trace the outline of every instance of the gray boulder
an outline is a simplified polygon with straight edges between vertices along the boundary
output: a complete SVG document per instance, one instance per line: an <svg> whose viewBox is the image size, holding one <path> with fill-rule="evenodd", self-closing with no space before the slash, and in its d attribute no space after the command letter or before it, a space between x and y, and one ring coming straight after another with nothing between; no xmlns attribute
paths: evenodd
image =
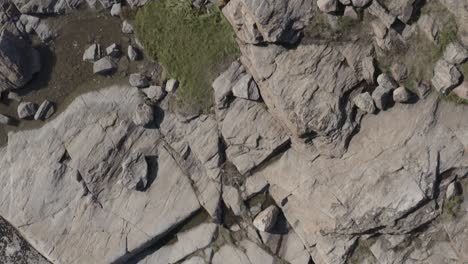
<svg viewBox="0 0 468 264"><path fill-rule="evenodd" d="M409 92L404 86L398 88L393 91L393 100L394 102L403 103L407 103L411 98L411 96Z"/></svg>
<svg viewBox="0 0 468 264"><path fill-rule="evenodd" d="M398 86L398 85L395 81L390 75L383 73L378 76L377 81L378 84L383 87L390 90L396 89Z"/></svg>
<svg viewBox="0 0 468 264"><path fill-rule="evenodd" d="M372 93L372 98L374 101L376 107L381 110L386 110L392 99L392 89L387 88L383 86L378 86Z"/></svg>
<svg viewBox="0 0 468 264"><path fill-rule="evenodd" d="M0 115L0 124L7 125L11 124L12 120L11 118L5 115L1 114Z"/></svg>
<svg viewBox="0 0 468 264"><path fill-rule="evenodd" d="M376 109L375 104L374 106L374 101L372 97L369 93L370 92L366 92L361 94L360 94L353 98L353 101L356 106L363 111L367 113L374 113Z"/></svg>
<svg viewBox="0 0 468 264"><path fill-rule="evenodd" d="M0 36L0 91L12 90L21 88L32 79L34 73L40 72L40 62L39 53L31 47L30 43L26 42L25 40L14 35L10 31L3 30Z"/></svg>
<svg viewBox="0 0 468 264"><path fill-rule="evenodd" d="M146 88L142 88L141 91L150 99L154 101L159 101L163 99L165 97L166 93L164 89L160 86L156 86L152 85Z"/></svg>
<svg viewBox="0 0 468 264"><path fill-rule="evenodd" d="M456 42L451 42L446 48L443 55L445 60L446 61L451 64L460 64L467 60L468 58L468 50L466 49L458 43Z"/></svg>
<svg viewBox="0 0 468 264"><path fill-rule="evenodd" d="M275 226L279 212L279 210L276 206L272 205L271 205L256 216L253 222L254 226L260 231L267 232L269 231Z"/></svg>
<svg viewBox="0 0 468 264"><path fill-rule="evenodd" d="M121 52L118 45L114 43L107 47L106 50L107 55L113 58L118 58L121 54Z"/></svg>
<svg viewBox="0 0 468 264"><path fill-rule="evenodd" d="M83 55L83 61L95 62L101 58L101 54L100 45L98 44L92 44L92 45L88 47L85 51Z"/></svg>
<svg viewBox="0 0 468 264"><path fill-rule="evenodd" d="M24 118L34 117L35 114L38 108L37 104L30 102L21 102L18 106L17 112L20 119L26 119Z"/></svg>
<svg viewBox="0 0 468 264"><path fill-rule="evenodd" d="M232 90L235 85L246 75L246 70L244 66L237 60L232 63L228 69L215 79L212 85L214 92L214 97L215 103L218 109L222 109L227 107L229 99L232 95Z"/></svg>
<svg viewBox="0 0 468 264"><path fill-rule="evenodd" d="M112 59L111 57L107 56L104 57L93 63L93 73L95 74L104 75L111 74L116 70L118 66L117 65Z"/></svg>
<svg viewBox="0 0 468 264"><path fill-rule="evenodd" d="M54 103L48 100L46 100L42 102L33 118L36 120L45 120L51 117L55 111L55 108Z"/></svg>
<svg viewBox="0 0 468 264"><path fill-rule="evenodd" d="M165 91L168 93L174 93L178 87L179 83L177 80L173 79L170 79L166 82L165 87Z"/></svg>
<svg viewBox="0 0 468 264"><path fill-rule="evenodd" d="M399 82L406 79L408 76L408 71L407 66L401 63L394 63L391 67L390 69L393 77L394 77L397 82Z"/></svg>
<svg viewBox="0 0 468 264"><path fill-rule="evenodd" d="M139 73L134 73L129 75L129 84L134 87L141 88L145 88L149 86L150 85L149 80L147 77Z"/></svg>
<svg viewBox="0 0 468 264"><path fill-rule="evenodd" d="M148 165L146 161L145 157L142 153L139 152L130 154L123 162L122 165L122 173L119 182L123 185L130 190L142 190L147 187L148 179Z"/></svg>
<svg viewBox="0 0 468 264"><path fill-rule="evenodd" d="M241 201L239 193L237 189L233 187L229 186L223 186L223 192L222 196L223 200L227 207L231 209L235 216L240 216L241 212Z"/></svg>
<svg viewBox="0 0 468 264"><path fill-rule="evenodd" d="M130 45L129 44L127 51L127 55L130 61L135 61L139 59L139 54L138 50L134 47Z"/></svg>
<svg viewBox="0 0 468 264"><path fill-rule="evenodd" d="M454 87L460 83L462 75L455 65L449 63L442 59L436 63L434 70L434 75L431 81L434 88L439 92L443 94L449 93Z"/></svg>
<svg viewBox="0 0 468 264"><path fill-rule="evenodd" d="M257 84L255 82L250 74L245 74L245 75L238 80L238 81L232 88L233 95L240 98L256 101L260 99L260 96Z"/></svg>
<svg viewBox="0 0 468 264"><path fill-rule="evenodd" d="M154 120L154 111L152 107L146 104L138 104L136 108L133 120L134 124L140 126L146 126L151 124Z"/></svg>
<svg viewBox="0 0 468 264"><path fill-rule="evenodd" d="M122 9L121 3L117 3L113 4L111 9L110 14L113 16L120 16Z"/></svg>
<svg viewBox="0 0 468 264"><path fill-rule="evenodd" d="M336 12L338 8L338 0L318 0L317 3L318 8L323 12L329 13Z"/></svg>
<svg viewBox="0 0 468 264"><path fill-rule="evenodd" d="M122 33L127 34L133 34L134 30L133 26L126 20L124 20L122 26Z"/></svg>

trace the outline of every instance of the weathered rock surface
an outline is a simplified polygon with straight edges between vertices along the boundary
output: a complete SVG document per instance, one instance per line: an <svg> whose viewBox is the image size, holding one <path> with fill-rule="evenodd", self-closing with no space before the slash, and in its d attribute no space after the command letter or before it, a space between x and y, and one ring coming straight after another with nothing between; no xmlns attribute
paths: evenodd
<svg viewBox="0 0 468 264"><path fill-rule="evenodd" d="M134 30L133 26L126 20L124 20L122 26L122 33L127 34L133 34Z"/></svg>
<svg viewBox="0 0 468 264"><path fill-rule="evenodd" d="M463 47L458 43L454 42L449 44L446 48L444 54L444 60L451 64L460 64L467 60L468 58L468 50Z"/></svg>
<svg viewBox="0 0 468 264"><path fill-rule="evenodd" d="M123 161L122 166L122 174L120 178L120 183L126 187L131 190L143 190L147 187L148 181L148 165L144 155L138 152L136 153L132 153L127 156Z"/></svg>
<svg viewBox="0 0 468 264"><path fill-rule="evenodd" d="M6 30L2 30L0 37L0 91L11 90L22 88L26 83L32 79L34 73L40 72L40 60L39 53L25 40Z"/></svg>
<svg viewBox="0 0 468 264"><path fill-rule="evenodd" d="M95 62L95 61L99 60L101 55L100 46L99 44L92 44L92 45L88 47L85 51L83 55L83 61Z"/></svg>
<svg viewBox="0 0 468 264"><path fill-rule="evenodd" d="M38 107L36 103L30 102L21 102L18 106L17 110L18 116L21 119L32 117L36 114Z"/></svg>
<svg viewBox="0 0 468 264"><path fill-rule="evenodd" d="M222 246L215 254L212 261L213 264L253 264L244 252L237 248L227 244L227 245Z"/></svg>
<svg viewBox="0 0 468 264"><path fill-rule="evenodd" d="M147 126L152 124L155 118L155 114L152 106L151 106L147 104L140 104L136 106L136 107L133 119L134 124L138 126Z"/></svg>
<svg viewBox="0 0 468 264"><path fill-rule="evenodd" d="M398 88L393 91L393 98L394 102L402 103L406 103L410 100L410 96L411 96L409 92L404 86Z"/></svg>
<svg viewBox="0 0 468 264"><path fill-rule="evenodd" d="M138 73L134 73L129 75L129 84L134 87L139 88L145 88L149 86L150 84L148 78L142 74Z"/></svg>
<svg viewBox="0 0 468 264"><path fill-rule="evenodd" d="M73 3L77 1L63 0L12 0L13 2L21 13L30 14L57 14L65 12L69 6L68 2ZM75 8L76 6L71 5Z"/></svg>
<svg viewBox="0 0 468 264"><path fill-rule="evenodd" d="M279 210L276 206L272 205L267 208L258 214L255 218L253 223L256 228L260 231L267 232L271 230L274 226L276 223L278 217L279 211Z"/></svg>
<svg viewBox="0 0 468 264"><path fill-rule="evenodd" d="M354 131L356 123L351 114L353 105L347 100L350 92L358 86L362 76L356 76L356 72L350 65L358 65L361 57L357 55L344 57L338 48L328 45L312 45L300 45L295 49L287 50L283 47L274 45L262 46L247 45L241 46L243 61L256 80L263 98L269 110L289 131L296 138L304 138L313 135L312 145L322 150L323 154L335 156L341 155L344 151L347 139Z"/></svg>
<svg viewBox="0 0 468 264"><path fill-rule="evenodd" d="M208 223L204 223L185 232L179 233L177 236L177 242L163 247L157 251L153 254L147 257L138 263L146 264L163 263L176 263L184 258L189 255L198 250L202 249L206 247L215 239L218 228L216 224Z"/></svg>
<svg viewBox="0 0 468 264"><path fill-rule="evenodd" d="M160 86L155 86L153 85L146 88L142 88L141 91L150 99L154 101L159 101L163 99L165 97L166 93L162 87Z"/></svg>
<svg viewBox="0 0 468 264"><path fill-rule="evenodd" d="M356 106L360 109L368 113L374 113L376 109L375 104L374 106L374 101L371 95L367 92L360 94L353 98L353 101Z"/></svg>
<svg viewBox="0 0 468 264"><path fill-rule="evenodd" d="M313 8L314 2L310 1L290 0L292 1L273 1L269 0L264 2L251 0L234 0L228 2L226 6L223 8L223 12L231 24L239 39L245 43L280 42L292 43L296 42L302 29L308 24L313 16Z"/></svg>
<svg viewBox="0 0 468 264"><path fill-rule="evenodd" d="M452 65L445 61L446 60L440 59L436 64L434 70L434 75L431 81L434 88L442 94L446 94L452 90L455 86L459 84L461 79L462 75L456 66Z"/></svg>
<svg viewBox="0 0 468 264"><path fill-rule="evenodd" d="M221 124L221 133L227 145L226 154L228 158L237 168L240 173L244 174L259 165L277 150L286 144L289 140L285 130L269 113L262 104L242 99L236 99L231 105Z"/></svg>
<svg viewBox="0 0 468 264"><path fill-rule="evenodd" d="M93 73L96 74L104 75L111 74L116 70L118 66L117 65L112 59L111 57L107 56L106 56L93 63Z"/></svg>
<svg viewBox="0 0 468 264"><path fill-rule="evenodd" d="M171 79L167 81L165 87L165 91L169 93L174 93L178 87L179 83L178 81L174 79Z"/></svg>
<svg viewBox="0 0 468 264"><path fill-rule="evenodd" d="M433 201L436 197L434 189L437 183L437 176L447 171L466 166L467 157L463 154L468 142L463 130L467 127L459 122L466 119L462 109L454 112L454 107L439 103L433 97L415 105L400 105L378 115L366 115L362 121L360 131L353 139L346 154L340 159L331 159L321 156L312 161L292 148L277 160L258 173L264 175L271 186L270 192L290 223L295 223L293 227L312 254L315 263L345 263L357 236L371 230L377 229L380 233L405 234L434 219L440 212ZM450 121L437 118L448 114L452 117Z"/></svg>
<svg viewBox="0 0 468 264"><path fill-rule="evenodd" d="M135 61L139 59L139 54L138 50L134 47L130 45L129 45L127 49L127 55L130 61Z"/></svg>
<svg viewBox="0 0 468 264"><path fill-rule="evenodd" d="M144 247L149 242L160 238L200 208L199 202L187 176L167 148L161 141L158 130L135 127L132 122L133 109L144 100L137 89L126 87L115 87L79 96L63 113L40 129L9 134L8 147L0 148L1 166L0 178L4 183L1 192L0 214L17 228L36 249L55 263L97 263L124 260ZM121 161L127 153L138 152L157 161L157 168L149 167L148 186L144 192L132 190L118 183Z"/></svg>
<svg viewBox="0 0 468 264"><path fill-rule="evenodd" d="M54 103L48 100L44 100L39 107L34 117L35 120L44 120L49 118L54 114L55 110L55 108Z"/></svg>
<svg viewBox="0 0 468 264"><path fill-rule="evenodd" d="M232 88L233 95L240 98L256 101L260 99L260 96L259 91L257 85L250 74L245 74Z"/></svg>

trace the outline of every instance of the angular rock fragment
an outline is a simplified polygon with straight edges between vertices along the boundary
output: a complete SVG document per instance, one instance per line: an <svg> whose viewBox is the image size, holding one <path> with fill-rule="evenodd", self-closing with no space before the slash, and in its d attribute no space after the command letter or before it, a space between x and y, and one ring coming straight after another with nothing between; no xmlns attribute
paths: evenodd
<svg viewBox="0 0 468 264"><path fill-rule="evenodd" d="M411 96L409 92L405 87L401 86L393 91L393 101L399 103L407 103L411 98Z"/></svg>
<svg viewBox="0 0 468 264"><path fill-rule="evenodd" d="M236 188L229 186L224 186L223 189L223 199L227 207L231 209L234 214L238 216L241 214L241 202L238 190Z"/></svg>
<svg viewBox="0 0 468 264"><path fill-rule="evenodd" d="M135 61L139 59L139 54L138 50L134 47L130 45L129 44L127 51L127 55L130 61Z"/></svg>
<svg viewBox="0 0 468 264"><path fill-rule="evenodd" d="M391 66L391 72L396 81L399 82L406 79L408 76L408 70L406 66L404 64L400 63L396 63Z"/></svg>
<svg viewBox="0 0 468 264"><path fill-rule="evenodd" d="M12 120L11 118L5 115L1 114L0 115L0 124L7 125L11 124Z"/></svg>
<svg viewBox="0 0 468 264"><path fill-rule="evenodd" d="M92 44L92 45L88 47L85 51L83 55L83 61L95 62L96 61L100 59L100 45L98 44Z"/></svg>
<svg viewBox="0 0 468 264"><path fill-rule="evenodd" d="M254 226L260 231L267 232L269 231L275 226L279 212L279 210L276 206L272 205L271 205L256 216L253 222Z"/></svg>
<svg viewBox="0 0 468 264"><path fill-rule="evenodd" d="M42 102L33 118L36 120L45 120L51 117L55 111L55 108L54 103L48 100L46 100Z"/></svg>
<svg viewBox="0 0 468 264"><path fill-rule="evenodd" d="M468 50L466 49L458 43L456 42L451 42L446 48L444 52L444 60L451 64L460 64L467 60L468 58Z"/></svg>
<svg viewBox="0 0 468 264"><path fill-rule="evenodd" d="M130 154L123 162L122 165L122 173L119 181L123 185L130 190L142 190L147 187L148 179L148 165L146 161L145 156L140 152Z"/></svg>
<svg viewBox="0 0 468 264"><path fill-rule="evenodd" d="M377 79L377 83L381 86L386 89L392 90L397 88L398 86L398 85L395 81L390 75L383 73L384 74L380 74Z"/></svg>
<svg viewBox="0 0 468 264"><path fill-rule="evenodd" d="M2 30L0 37L0 91L11 90L21 88L32 79L34 73L37 73L40 69L40 59L39 54L28 42L21 38L6 30Z"/></svg>
<svg viewBox="0 0 468 264"><path fill-rule="evenodd" d="M244 249L247 256L251 263L273 264L275 263L275 258L255 243L246 239L245 239L240 242L240 246Z"/></svg>
<svg viewBox="0 0 468 264"><path fill-rule="evenodd" d="M167 81L165 85L165 91L168 93L174 93L178 87L179 83L178 81L174 79L171 79Z"/></svg>
<svg viewBox="0 0 468 264"><path fill-rule="evenodd" d="M117 68L117 64L108 56L106 56L93 63L93 72L94 74L105 75L112 74Z"/></svg>
<svg viewBox="0 0 468 264"><path fill-rule="evenodd" d="M451 199L460 194L460 192L459 183L455 181L453 182L452 182L447 186L446 195L446 199Z"/></svg>
<svg viewBox="0 0 468 264"><path fill-rule="evenodd" d="M115 44L112 44L106 48L106 54L109 56L113 58L118 58L120 56L121 52L117 44L113 43Z"/></svg>
<svg viewBox="0 0 468 264"><path fill-rule="evenodd" d="M113 4L111 9L110 14L113 16L120 16L122 8L121 3L117 3Z"/></svg>
<svg viewBox="0 0 468 264"><path fill-rule="evenodd" d="M134 87L139 88L145 88L149 86L150 85L149 81L147 77L139 73L134 73L129 76L129 84Z"/></svg>
<svg viewBox="0 0 468 264"><path fill-rule="evenodd" d="M122 26L122 33L127 34L133 34L134 30L133 26L126 20L124 20Z"/></svg>
<svg viewBox="0 0 468 264"><path fill-rule="evenodd" d="M363 111L369 113L374 113L376 109L372 96L368 93L370 92L367 92L360 94L353 98L353 101L356 106Z"/></svg>
<svg viewBox="0 0 468 264"><path fill-rule="evenodd" d="M21 102L22 100L21 96L17 93L13 92L8 92L8 94L7 98L10 100L17 101L17 102Z"/></svg>
<svg viewBox="0 0 468 264"><path fill-rule="evenodd" d="M260 96L259 91L257 85L250 74L245 74L232 88L233 95L240 98L256 101L260 99Z"/></svg>
<svg viewBox="0 0 468 264"><path fill-rule="evenodd" d="M323 12L329 13L334 12L336 12L338 7L338 0L318 0L317 3L319 9Z"/></svg>
<svg viewBox="0 0 468 264"><path fill-rule="evenodd" d="M344 12L344 16L351 18L356 20L359 19L359 15L355 9L351 6L346 6Z"/></svg>
<svg viewBox="0 0 468 264"><path fill-rule="evenodd" d="M369 13L376 17L384 24L386 28L390 29L391 27L394 23L396 19L396 17L391 14L377 1L372 1L372 2L367 9ZM368 0L360 1L361 0L355 1L353 0L353 4L354 6L354 2L359 2L359 6L367 2L369 2Z"/></svg>
<svg viewBox="0 0 468 264"><path fill-rule="evenodd" d="M452 65L445 61L446 60L440 59L436 64L434 70L434 75L431 81L434 88L439 92L443 94L446 94L452 90L455 86L459 84L461 79L462 75L456 66Z"/></svg>
<svg viewBox="0 0 468 264"><path fill-rule="evenodd" d="M386 88L383 86L378 86L372 93L372 98L374 101L376 107L381 110L386 110L392 99L392 89Z"/></svg>
<svg viewBox="0 0 468 264"><path fill-rule="evenodd" d="M146 104L138 104L136 108L133 119L134 124L140 126L147 126L153 123L154 119L154 111L152 107Z"/></svg>
<svg viewBox="0 0 468 264"><path fill-rule="evenodd" d="M163 99L165 97L166 93L164 89L160 86L156 86L152 85L146 88L142 88L141 91L150 99L154 101L159 101Z"/></svg>
<svg viewBox="0 0 468 264"><path fill-rule="evenodd" d="M37 104L30 102L21 102L18 106L17 112L20 119L26 119L24 118L34 117L35 114L38 108Z"/></svg>

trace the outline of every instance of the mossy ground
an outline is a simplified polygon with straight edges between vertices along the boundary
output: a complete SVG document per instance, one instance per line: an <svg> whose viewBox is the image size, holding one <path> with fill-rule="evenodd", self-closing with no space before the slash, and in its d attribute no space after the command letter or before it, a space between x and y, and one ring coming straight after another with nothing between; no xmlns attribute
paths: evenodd
<svg viewBox="0 0 468 264"><path fill-rule="evenodd" d="M233 30L222 14L217 5L204 10L193 9L190 0L161 0L153 1L138 11L135 18L136 30L148 53L165 68L165 77L179 79L180 87L177 93L177 104L186 111L193 112L206 111L212 105L212 92L211 83L219 73L221 68L238 56L238 48Z"/></svg>

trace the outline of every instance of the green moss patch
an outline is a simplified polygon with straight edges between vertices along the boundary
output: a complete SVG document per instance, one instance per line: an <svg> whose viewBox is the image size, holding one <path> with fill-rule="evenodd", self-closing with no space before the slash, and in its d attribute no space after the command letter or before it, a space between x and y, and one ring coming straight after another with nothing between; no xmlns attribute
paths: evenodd
<svg viewBox="0 0 468 264"><path fill-rule="evenodd" d="M164 66L166 78L174 78L180 80L180 87L177 93L177 103L189 112L208 110L212 103L212 91L211 84L221 70L222 66L232 61L239 53L234 33L218 7L214 6L206 10L197 10L192 8L190 0L160 0L149 3L138 11L135 19L138 36L145 46L147 53Z"/></svg>

